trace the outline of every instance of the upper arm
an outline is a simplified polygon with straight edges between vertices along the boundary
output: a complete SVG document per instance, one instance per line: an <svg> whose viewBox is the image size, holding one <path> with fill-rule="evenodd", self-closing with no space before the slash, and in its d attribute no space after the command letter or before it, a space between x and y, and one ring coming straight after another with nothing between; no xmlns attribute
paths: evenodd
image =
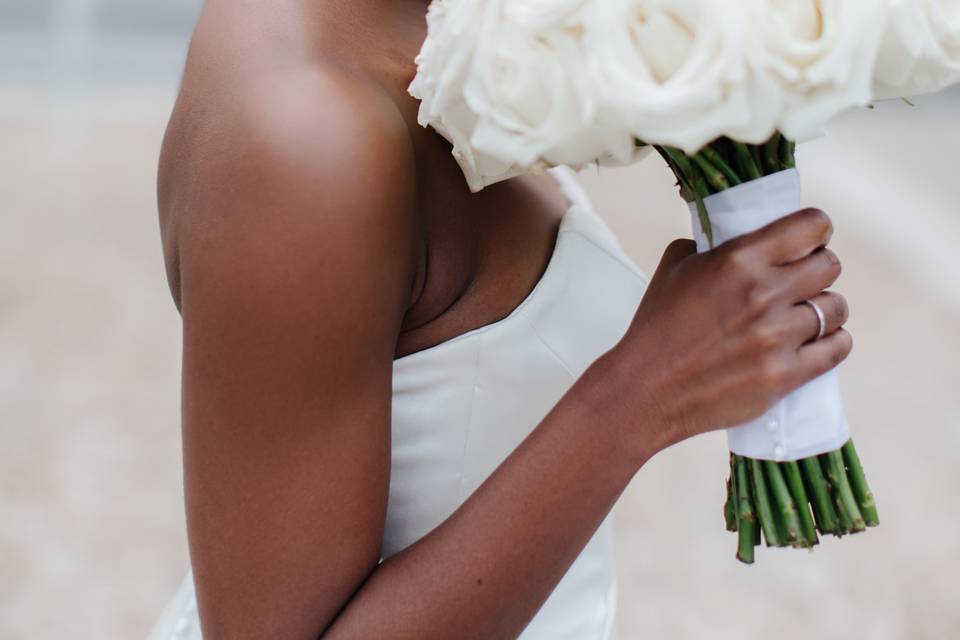
<svg viewBox="0 0 960 640"><path fill-rule="evenodd" d="M291 92L270 86L226 109L217 139L196 178L206 182L182 213L179 243L183 334L183 422L185 479L190 547L205 638L313 638L322 631L377 562L381 545L389 479L391 372L396 339L409 296L414 266L412 162L405 136L387 108L316 78Z"/></svg>

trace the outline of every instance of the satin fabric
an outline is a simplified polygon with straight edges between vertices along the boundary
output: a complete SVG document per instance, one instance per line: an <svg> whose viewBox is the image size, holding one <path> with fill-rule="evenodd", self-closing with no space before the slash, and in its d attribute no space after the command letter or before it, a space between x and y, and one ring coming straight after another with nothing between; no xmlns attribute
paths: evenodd
<svg viewBox="0 0 960 640"><path fill-rule="evenodd" d="M592 208L569 168L551 170L571 204L561 223L554 249L544 274L526 299L508 317L395 361L393 379L391 480L382 558L390 557L418 540L451 515L538 424L589 365L623 337L648 282L622 251L617 241ZM616 590L610 520L604 522L520 637L524 640L609 640L615 637ZM149 640L201 640L190 574Z"/></svg>
<svg viewBox="0 0 960 640"><path fill-rule="evenodd" d="M850 430L841 395L837 368L804 384L778 402L759 418L727 430L729 448L736 454L750 458L778 461L798 460L839 449L850 439ZM710 218L714 247L738 236L752 232L801 209L801 182L797 169L787 169L725 190L703 199ZM708 238L702 228L695 202L690 204L692 224L699 252L710 250Z"/></svg>

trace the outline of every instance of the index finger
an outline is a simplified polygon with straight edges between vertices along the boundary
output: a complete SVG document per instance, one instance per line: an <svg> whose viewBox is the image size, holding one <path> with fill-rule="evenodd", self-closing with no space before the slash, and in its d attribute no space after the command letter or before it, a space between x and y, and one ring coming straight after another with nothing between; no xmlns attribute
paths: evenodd
<svg viewBox="0 0 960 640"><path fill-rule="evenodd" d="M833 234L833 226L829 216L820 209L808 208L789 215L743 237L743 241L751 245L764 254L773 264L782 265L797 261L827 245Z"/></svg>

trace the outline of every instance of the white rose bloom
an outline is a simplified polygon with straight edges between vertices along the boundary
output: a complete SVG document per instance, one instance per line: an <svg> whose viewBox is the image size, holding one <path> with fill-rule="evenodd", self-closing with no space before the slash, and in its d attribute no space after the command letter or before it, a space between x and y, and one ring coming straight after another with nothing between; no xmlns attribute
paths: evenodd
<svg viewBox="0 0 960 640"><path fill-rule="evenodd" d="M776 127L793 140L803 140L820 134L828 119L849 108L868 104L872 97L872 74L880 40L885 23L884 0L742 0L747 12L748 33L747 58L753 75L755 124L771 116Z"/></svg>
<svg viewBox="0 0 960 640"><path fill-rule="evenodd" d="M566 22L574 12L583 6L598 0L511 0L502 3L503 11L503 20L521 27L533 30L543 29ZM472 0L481 2L488 0Z"/></svg>
<svg viewBox="0 0 960 640"><path fill-rule="evenodd" d="M429 126L451 143L453 156L463 172L470 190L477 192L490 185L528 172L529 168L519 166L514 163L501 161L474 148L471 138L476 127L477 117L462 100L451 106L432 120L419 122L424 126Z"/></svg>
<svg viewBox="0 0 960 640"><path fill-rule="evenodd" d="M908 96L936 91L960 81L960 0L888 0L890 18L877 61L874 92L877 99Z"/></svg>
<svg viewBox="0 0 960 640"><path fill-rule="evenodd" d="M581 13L585 44L590 66L590 74L595 80L600 101L600 121L610 126L627 128L645 142L672 145L691 153L732 129L746 126L751 121L751 112L744 89L744 71L740 43L744 37L742 11L738 3L718 2L714 0L607 0L588 4Z"/></svg>
<svg viewBox="0 0 960 640"><path fill-rule="evenodd" d="M582 45L569 18L587 0L435 0L428 14L429 34L418 58L418 72L409 92L422 101L419 117L420 124L432 127L454 145L453 153L474 192L511 176L557 164L579 165L596 160L612 163L628 163L639 156L629 131L604 129L595 124L595 94L584 67Z"/></svg>
<svg viewBox="0 0 960 640"><path fill-rule="evenodd" d="M901 94L910 81L922 87L941 86L960 75L960 0L656 0L434 0L428 14L429 34L417 59L418 71L409 91L422 102L418 121L447 137L473 191L521 173L556 164L627 163L639 157L634 140L676 146L691 154L721 135L754 144L764 142L776 129L799 141L821 133L823 124L843 110L869 103L873 96L875 62L881 61L877 79ZM888 10L896 14L888 30ZM888 40L880 52L885 29Z"/></svg>
<svg viewBox="0 0 960 640"><path fill-rule="evenodd" d="M628 131L604 129L596 125L596 90L585 63L583 44L575 24L569 20L570 12L583 2L566 0L537 0L533 2L507 0L503 5L503 15L495 21L477 46L472 70L464 88L464 99L480 120L471 139L477 150L503 161L526 167L542 162L549 164L582 164L607 155L626 162L633 150L633 139Z"/></svg>
<svg viewBox="0 0 960 640"><path fill-rule="evenodd" d="M418 72L409 89L410 94L421 100L418 121L423 126L431 126L453 145L453 155L460 166L472 191L478 191L490 184L522 173L521 169L476 152L470 141L477 122L477 117L466 104L463 97L463 85L471 66L475 47L480 35L478 27L489 4L467 0L434 0L427 13L428 35L417 58Z"/></svg>

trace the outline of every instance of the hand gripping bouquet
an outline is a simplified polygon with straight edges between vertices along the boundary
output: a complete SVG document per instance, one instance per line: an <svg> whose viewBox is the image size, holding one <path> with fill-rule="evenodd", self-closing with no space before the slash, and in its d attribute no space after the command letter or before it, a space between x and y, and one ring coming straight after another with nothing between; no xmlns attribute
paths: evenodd
<svg viewBox="0 0 960 640"><path fill-rule="evenodd" d="M795 160L795 142L819 135L828 119L849 108L867 105L871 100L934 91L960 80L960 0L739 0L731 3L712 0L434 0L428 14L428 33L410 92L421 101L420 122L447 137L473 191L512 176L560 164L627 163L654 151L668 163L688 204L699 250L703 252L800 209L800 182ZM768 546L809 548L818 543L818 534L842 536L879 524L877 509L849 431L834 370L791 393L758 420L729 429L730 468L724 512L727 529L738 533L737 558L751 564L762 536Z"/></svg>

